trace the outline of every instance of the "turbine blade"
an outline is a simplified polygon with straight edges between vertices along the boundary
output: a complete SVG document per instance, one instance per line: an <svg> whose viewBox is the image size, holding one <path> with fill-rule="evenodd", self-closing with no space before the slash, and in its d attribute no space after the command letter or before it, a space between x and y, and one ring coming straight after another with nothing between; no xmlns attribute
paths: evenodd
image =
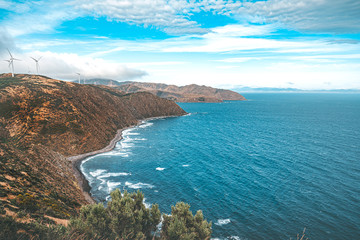
<svg viewBox="0 0 360 240"><path fill-rule="evenodd" d="M44 56L40 56L42 57L39 57L37 61L41 61L39 60Z"/></svg>
<svg viewBox="0 0 360 240"><path fill-rule="evenodd" d="M37 61L35 58L31 57L29 58L31 58L35 61Z"/></svg>
<svg viewBox="0 0 360 240"><path fill-rule="evenodd" d="M20 59L13 58L13 60L15 60L22 61Z"/></svg>
<svg viewBox="0 0 360 240"><path fill-rule="evenodd" d="M7 50L11 58L13 58L12 54L11 53L7 47Z"/></svg>

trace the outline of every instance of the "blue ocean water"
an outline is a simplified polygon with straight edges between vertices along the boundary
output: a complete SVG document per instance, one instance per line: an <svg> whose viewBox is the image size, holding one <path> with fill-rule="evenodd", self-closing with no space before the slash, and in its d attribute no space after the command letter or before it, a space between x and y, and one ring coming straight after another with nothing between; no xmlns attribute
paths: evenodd
<svg viewBox="0 0 360 240"><path fill-rule="evenodd" d="M360 94L284 94L246 94L247 101L230 101L222 103L184 103L178 104L190 114L186 116L148 121L140 126L124 131L124 138L113 151L91 157L82 164L82 169L91 184L93 196L100 201L106 201L109 197L109 192L116 188L134 190L141 189L145 195L147 204L158 203L162 212L170 213L170 206L179 201L184 201L190 204L193 212L201 209L207 219L213 222L213 238L222 239L296 239L296 234L302 232L305 227L307 235L310 239L360 239Z"/></svg>

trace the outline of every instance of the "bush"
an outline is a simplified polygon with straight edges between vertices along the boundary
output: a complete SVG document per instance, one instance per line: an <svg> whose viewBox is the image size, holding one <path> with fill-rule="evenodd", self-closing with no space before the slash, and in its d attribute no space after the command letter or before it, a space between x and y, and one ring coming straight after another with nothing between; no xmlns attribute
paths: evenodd
<svg viewBox="0 0 360 240"><path fill-rule="evenodd" d="M170 216L166 215L163 215L163 219L162 234L161 232L162 239L180 239L197 240L210 239L211 235L211 225L213 224L207 222L203 217L202 211L198 210L194 217L190 209L190 205L183 202L180 202L175 205L177 206L172 206L172 211Z"/></svg>
<svg viewBox="0 0 360 240"><path fill-rule="evenodd" d="M39 207L36 200L34 195L27 193L23 194L25 195L19 194L16 198L16 200L19 206L24 209L30 212L34 212L38 210L39 208Z"/></svg>
<svg viewBox="0 0 360 240"><path fill-rule="evenodd" d="M193 240L201 240L210 239L211 233L211 224L204 220L202 212L198 211L195 216L191 213L189 205L181 202L172 207L172 216L163 215L163 224L160 236L156 236L155 232L161 219L161 214L157 204L152 205L150 209L145 207L143 201L145 196L139 191L136 193L129 193L125 190L123 194L117 189L111 193L111 198L106 207L102 203L86 205L81 208L78 216L70 220L69 226L65 227L60 225L52 225L50 220L46 221L42 220L41 223L24 223L18 222L10 217L0 217L0 239L47 239L51 240L80 239L91 239L103 240L107 239L136 240L157 239L166 240L164 239L176 240L180 239ZM32 210L37 205L34 196L29 194L24 194L17 197L16 201L27 210ZM25 212L19 212L18 218L28 214Z"/></svg>
<svg viewBox="0 0 360 240"><path fill-rule="evenodd" d="M157 204L153 205L151 209L147 209L143 203L144 195L139 191L136 193L129 193L125 190L123 194L117 189L111 193L111 200L106 208L101 203L91 205L83 206L80 211L80 215L76 218L71 220L69 227L70 234L78 234L79 236L85 234L86 238L91 239L151 239L152 235L160 221L161 214Z"/></svg>

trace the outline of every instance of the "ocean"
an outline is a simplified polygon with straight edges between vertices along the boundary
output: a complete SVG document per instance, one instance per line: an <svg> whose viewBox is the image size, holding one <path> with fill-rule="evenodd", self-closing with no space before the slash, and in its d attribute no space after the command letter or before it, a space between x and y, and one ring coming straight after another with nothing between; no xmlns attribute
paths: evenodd
<svg viewBox="0 0 360 240"><path fill-rule="evenodd" d="M145 204L158 203L162 212L169 213L178 200L189 203L194 214L199 208L203 211L205 218L213 223L213 239L293 239L306 228L306 235L311 239L359 239L360 235L360 94L262 93L244 94L248 101L228 101L221 103L182 103L178 104L190 115L146 121L141 125L124 131L122 141L118 142L113 151L90 157L82 163L81 168L92 188L91 193L98 201L108 201L109 192L117 188L133 191L141 190L145 195Z"/></svg>

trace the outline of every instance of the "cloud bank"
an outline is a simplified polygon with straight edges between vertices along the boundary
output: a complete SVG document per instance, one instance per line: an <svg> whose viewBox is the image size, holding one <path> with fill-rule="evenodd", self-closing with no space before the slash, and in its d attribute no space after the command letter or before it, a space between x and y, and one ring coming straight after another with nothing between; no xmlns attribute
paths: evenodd
<svg viewBox="0 0 360 240"><path fill-rule="evenodd" d="M76 54L61 53L61 54L50 52L33 52L25 54L15 53L13 55L23 61L14 61L15 69L15 73L26 73L35 74L36 72L35 62L30 57L38 58L42 55L42 59L39 61L40 67L39 74L45 75L56 78L68 80L78 79L76 73L81 73L82 77L89 78L108 78L122 81L127 80L131 80L136 78L140 78L148 74L144 71L127 67L124 65L103 60L104 59L80 56ZM7 64L0 64L0 72L9 72Z"/></svg>

